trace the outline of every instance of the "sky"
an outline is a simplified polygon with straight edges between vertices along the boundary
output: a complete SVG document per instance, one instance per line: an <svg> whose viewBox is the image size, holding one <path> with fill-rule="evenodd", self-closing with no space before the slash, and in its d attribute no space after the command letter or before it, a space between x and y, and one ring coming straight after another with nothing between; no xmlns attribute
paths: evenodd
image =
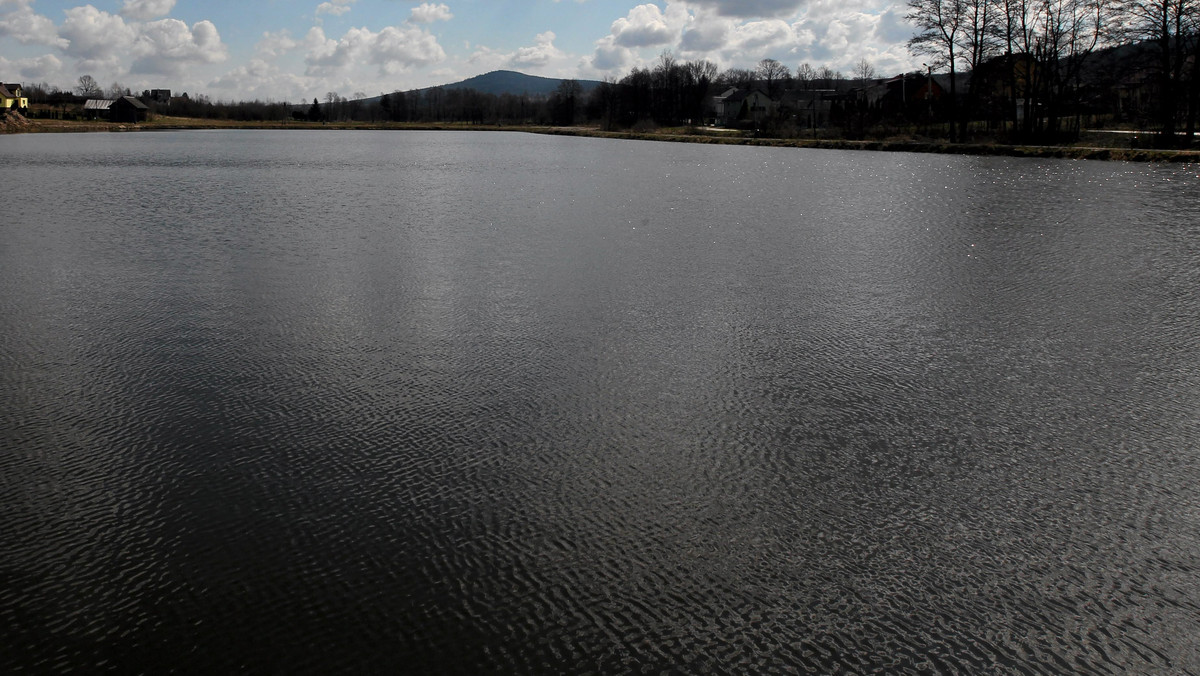
<svg viewBox="0 0 1200 676"><path fill-rule="evenodd" d="M136 92L154 88L205 95L220 101L254 100L300 102L334 93L346 98L450 83L495 70L514 70L539 76L588 79L621 78L633 68L651 66L667 51L681 61L708 59L722 68L752 68L763 58L774 58L793 70L802 63L833 68L849 74L860 60L867 59L882 77L919 67L920 58L910 56L905 44L914 31L904 22L905 3L886 0L665 0L641 3L627 0L448 0L444 2L377 0L96 0L90 5L71 0L0 0L0 82L45 82L70 90L82 75L91 75L104 89L118 83Z"/></svg>

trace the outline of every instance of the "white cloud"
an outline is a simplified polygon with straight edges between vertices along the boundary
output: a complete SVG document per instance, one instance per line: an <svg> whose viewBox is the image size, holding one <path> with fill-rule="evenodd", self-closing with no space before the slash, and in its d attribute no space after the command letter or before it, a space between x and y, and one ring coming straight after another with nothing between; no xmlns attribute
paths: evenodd
<svg viewBox="0 0 1200 676"><path fill-rule="evenodd" d="M785 49L796 43L796 35L791 25L781 20L765 20L746 23L738 27L732 32L729 48L752 56L758 53L766 54L776 49Z"/></svg>
<svg viewBox="0 0 1200 676"><path fill-rule="evenodd" d="M740 18L771 18L794 14L805 4L804 0L689 0L690 4L703 8L714 9L719 15Z"/></svg>
<svg viewBox="0 0 1200 676"><path fill-rule="evenodd" d="M348 12L349 12L351 8L345 5L339 5L328 2L323 2L315 9L315 15L328 14L339 16Z"/></svg>
<svg viewBox="0 0 1200 676"><path fill-rule="evenodd" d="M338 40L329 39L319 27L311 28L304 42L309 50L306 58L307 74L311 76L327 76L364 61L378 66L381 73L394 74L416 66L426 66L445 60L446 54L433 35L423 29L412 26L388 26L376 34L366 28L351 28Z"/></svg>
<svg viewBox="0 0 1200 676"><path fill-rule="evenodd" d="M10 61L0 57L0 72L16 75L22 80L42 80L47 81L60 80L66 77L62 71L62 61L52 54L47 54L42 56Z"/></svg>
<svg viewBox="0 0 1200 676"><path fill-rule="evenodd" d="M33 7L51 5L51 0L0 0L0 51L8 56L5 69L28 79L38 72L72 81L79 73L91 73L102 81L119 79L136 86L132 74L144 73L150 87L169 79L173 88L203 86L206 81L237 98L241 91L263 96L333 90L391 90L398 86L427 86L507 67L555 77L623 77L632 67L652 67L660 54L668 50L685 60L710 59L722 67L752 68L761 58L775 58L794 69L801 61L848 71L859 58L868 59L884 74L912 66L904 43L912 31L903 18L906 6L898 0L637 0L627 4L587 2L589 16L604 11L612 23L594 24L601 36L588 47L568 45L561 30L544 30L523 46L494 49L455 38L457 53L448 56L431 27L439 22L476 18L454 16L451 0L419 0L392 6L392 27L370 22L327 37L321 27L321 18L346 15L352 8L365 15L357 0L316 0L315 25L305 36L281 22L260 30L258 42L236 50L253 54L220 73L210 66L228 59L230 50L210 20L189 25L167 17L179 7L179 0L112 0L106 4L64 0L67 8L58 20L35 12ZM585 0L556 0L553 16L567 17ZM23 45L47 45L49 54L39 57Z"/></svg>
<svg viewBox="0 0 1200 676"><path fill-rule="evenodd" d="M637 48L670 44L679 34L687 17L687 11L684 5L669 2L666 14L660 8L652 4L639 5L628 12L627 16L618 19L610 26L614 44L624 47Z"/></svg>
<svg viewBox="0 0 1200 676"><path fill-rule="evenodd" d="M49 45L61 48L66 46L66 42L59 38L56 28L52 20L45 16L35 13L25 0L10 1L9 6L14 6L15 10L0 16L0 37L11 37L18 42L24 44L38 44Z"/></svg>
<svg viewBox="0 0 1200 676"><path fill-rule="evenodd" d="M120 14L136 20L148 20L166 16L174 7L176 0L125 0Z"/></svg>
<svg viewBox="0 0 1200 676"><path fill-rule="evenodd" d="M533 45L521 47L511 51L502 51L480 46L472 55L467 62L473 66L475 73L501 69L517 69L555 77L577 77L578 57L562 50L554 44L557 37L553 31L546 31L535 36Z"/></svg>
<svg viewBox="0 0 1200 676"><path fill-rule="evenodd" d="M265 32L260 40L255 47L255 51L256 55L266 58L273 58L290 51L299 46L298 42L292 38L288 30L284 29L274 33Z"/></svg>
<svg viewBox="0 0 1200 676"><path fill-rule="evenodd" d="M555 33L548 31L536 36L534 45L520 48L512 56L509 63L515 67L543 68L556 59L560 58L565 55L554 46Z"/></svg>
<svg viewBox="0 0 1200 676"><path fill-rule="evenodd" d="M427 66L445 60L446 54L434 36L423 30L411 26L399 27L388 26L379 32L369 44L368 53L368 62L379 65L382 73L394 74L416 66Z"/></svg>
<svg viewBox="0 0 1200 676"><path fill-rule="evenodd" d="M718 51L726 46L730 35L736 27L736 21L715 17L702 21L695 21L683 35L680 44L681 53L688 54L693 53L701 56Z"/></svg>
<svg viewBox="0 0 1200 676"><path fill-rule="evenodd" d="M136 30L126 24L120 16L107 13L88 5L65 10L66 18L59 29L59 37L68 42L63 48L64 53L76 59L82 70L106 69L116 70L122 58L131 48L136 38Z"/></svg>
<svg viewBox="0 0 1200 676"><path fill-rule="evenodd" d="M599 75L621 76L636 66L651 66L661 52L667 49L685 59L709 59L724 67L752 68L762 58L775 58L793 68L805 61L847 70L862 57L872 61L881 72L901 71L912 62L904 44L911 30L903 20L904 6L889 0L767 0L736 2L721 0L667 0L663 6L644 4L633 8L611 25L610 34L594 42L594 52L583 67Z"/></svg>
<svg viewBox="0 0 1200 676"><path fill-rule="evenodd" d="M357 0L332 0L327 2L323 2L317 6L315 13L318 17L322 14L328 14L336 16L342 15L352 10L350 6Z"/></svg>
<svg viewBox="0 0 1200 676"><path fill-rule="evenodd" d="M409 22L417 24L427 24L439 21L447 21L453 18L450 8L445 4L424 3L413 8L410 15Z"/></svg>
<svg viewBox="0 0 1200 676"><path fill-rule="evenodd" d="M628 70L630 66L636 62L636 56L631 49L616 44L614 35L609 35L596 41L594 55L586 62L589 67L601 73L614 74Z"/></svg>
<svg viewBox="0 0 1200 676"><path fill-rule="evenodd" d="M132 73L182 74L187 66L195 64L210 64L224 61L228 56L227 51L214 24L206 20L200 21L189 28L184 22L174 19L163 19L137 26L139 34L134 45L135 59L131 68Z"/></svg>
<svg viewBox="0 0 1200 676"><path fill-rule="evenodd" d="M66 18L58 33L67 43L63 50L65 54L76 59L76 66L85 71L100 70L116 75L123 72L182 75L190 65L219 63L227 57L227 51L214 24L206 19L190 26L176 19L163 19L151 22L127 24L120 16L107 13L90 6L67 9Z"/></svg>
<svg viewBox="0 0 1200 676"><path fill-rule="evenodd" d="M313 90L313 83L307 79L286 71L261 59L252 59L245 64L210 82L208 86L216 90L230 100L276 100L295 101L305 99Z"/></svg>
<svg viewBox="0 0 1200 676"><path fill-rule="evenodd" d="M631 9L627 14L611 23L610 34L594 42L594 54L585 61L585 66L600 73L613 74L627 69L638 61L637 50L655 47L669 47L677 43L693 19L687 3L679 0L668 0L665 11L654 4L642 4Z"/></svg>

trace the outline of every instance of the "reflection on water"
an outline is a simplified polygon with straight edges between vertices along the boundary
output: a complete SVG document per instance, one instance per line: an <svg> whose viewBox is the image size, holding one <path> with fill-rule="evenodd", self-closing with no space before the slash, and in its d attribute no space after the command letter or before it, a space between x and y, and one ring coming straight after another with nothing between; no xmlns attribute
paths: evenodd
<svg viewBox="0 0 1200 676"><path fill-rule="evenodd" d="M148 135L24 136L4 140L19 167L6 177L9 217L0 224L0 609L4 670L279 671L726 672L1182 673L1200 671L1200 504L1200 356L1200 182L1194 167L673 145L500 134L192 132Z"/></svg>

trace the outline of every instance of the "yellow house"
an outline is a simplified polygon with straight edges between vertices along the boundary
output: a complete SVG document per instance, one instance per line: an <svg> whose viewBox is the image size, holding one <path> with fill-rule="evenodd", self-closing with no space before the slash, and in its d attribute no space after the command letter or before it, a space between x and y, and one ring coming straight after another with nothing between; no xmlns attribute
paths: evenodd
<svg viewBox="0 0 1200 676"><path fill-rule="evenodd" d="M6 110L11 108L24 109L28 108L28 99L24 97L20 84L0 84L0 109Z"/></svg>

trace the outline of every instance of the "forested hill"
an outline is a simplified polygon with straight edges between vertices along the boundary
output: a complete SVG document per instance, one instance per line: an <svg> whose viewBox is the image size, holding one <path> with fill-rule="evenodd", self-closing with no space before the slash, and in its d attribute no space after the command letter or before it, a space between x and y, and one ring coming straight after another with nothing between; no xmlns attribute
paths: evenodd
<svg viewBox="0 0 1200 676"><path fill-rule="evenodd" d="M442 89L472 89L481 93L497 95L509 94L516 95L543 96L551 94L557 89L563 80L529 75L514 71L498 70L451 84L444 85ZM600 81L586 80L577 80L586 94L599 85Z"/></svg>

